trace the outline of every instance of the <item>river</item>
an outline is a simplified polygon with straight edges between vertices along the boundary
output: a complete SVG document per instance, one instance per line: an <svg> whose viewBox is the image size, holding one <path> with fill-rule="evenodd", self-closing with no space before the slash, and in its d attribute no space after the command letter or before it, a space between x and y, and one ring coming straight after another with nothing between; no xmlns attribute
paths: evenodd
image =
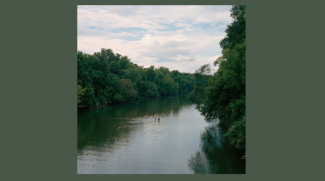
<svg viewBox="0 0 325 181"><path fill-rule="evenodd" d="M230 145L227 139L223 135L224 131L219 128L215 123L206 123L203 116L195 109L195 105L190 102L184 94L168 97L162 97L138 101L96 109L92 109L78 110L77 131L78 135L77 144L77 170L78 174L246 174L245 170L246 160L240 159L243 154ZM155 115L160 116L160 121L154 118Z"/></svg>

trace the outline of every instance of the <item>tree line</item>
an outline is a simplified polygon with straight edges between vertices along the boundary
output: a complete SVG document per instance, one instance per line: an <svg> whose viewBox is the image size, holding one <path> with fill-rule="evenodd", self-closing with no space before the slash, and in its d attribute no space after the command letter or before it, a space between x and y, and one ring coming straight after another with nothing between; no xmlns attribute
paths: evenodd
<svg viewBox="0 0 325 181"><path fill-rule="evenodd" d="M84 53L80 51L77 52L77 79L78 91L77 102L78 106L92 107L106 105L116 103L121 103L145 98L149 98L162 96L166 96L193 91L195 79L194 74L186 73L182 73L177 70L170 71L168 68L162 66L158 67L151 66L147 68L138 65L130 61L128 57L115 53L110 49L102 48L100 52L96 52L92 55Z"/></svg>
<svg viewBox="0 0 325 181"><path fill-rule="evenodd" d="M243 5L234 5L231 10L231 17L233 18L233 22L227 26L226 33L226 37L219 42L222 49L222 56L217 59L214 63L214 66L219 66L218 70L211 76L211 68L209 64L201 66L195 73L196 80L194 89L188 96L191 101L196 104L196 107L206 119L209 122L219 119L219 126L228 130L226 134L225 134L233 145L242 150L246 150L246 69L246 7Z"/></svg>

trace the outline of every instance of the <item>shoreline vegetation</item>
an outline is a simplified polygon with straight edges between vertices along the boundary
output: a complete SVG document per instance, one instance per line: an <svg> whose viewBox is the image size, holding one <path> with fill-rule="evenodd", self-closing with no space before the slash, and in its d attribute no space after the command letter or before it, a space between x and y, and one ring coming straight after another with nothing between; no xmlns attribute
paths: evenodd
<svg viewBox="0 0 325 181"><path fill-rule="evenodd" d="M86 54L80 51L77 52L78 82L78 96L77 101L78 107L96 108L112 104L119 104L142 99L166 96L170 96L190 92L188 98L196 105L196 109L201 112L207 122L214 122L218 119L220 120L218 126L226 131L225 135L236 148L245 153L241 159L246 159L246 52L246 7L243 5L234 5L230 11L233 21L226 29L226 37L219 42L222 49L222 55L214 62L214 66L219 66L218 70L212 76L210 64L202 65L194 74L186 73L181 73L177 70L170 71L167 67L157 67L151 66L147 68L132 63L128 57L115 53L110 49L102 48L100 52L96 52L92 55Z"/></svg>
<svg viewBox="0 0 325 181"><path fill-rule="evenodd" d="M78 91L77 98L77 107L99 107L103 105L118 104L147 98L151 98L163 96L170 96L178 94L191 92L194 88L195 77L194 74L186 73L182 73L177 70L173 70L171 71L166 67L161 66L156 68L153 65L147 68L133 63L127 56L123 56L117 53L116 54L110 49L102 48L100 52L96 52L92 55L86 54L80 51L77 52L77 64L78 80L77 87Z"/></svg>
<svg viewBox="0 0 325 181"><path fill-rule="evenodd" d="M143 97L139 99L131 101L120 103L112 103L104 105L101 105L97 107L95 105L94 107L80 106L76 107L79 109L95 109L105 107L112 105L118 105L127 103L140 100L144 100L156 98L163 97L169 97L172 95L165 95L167 96L163 96L149 97ZM173 94L175 95L188 94L191 92L186 92L185 93Z"/></svg>
<svg viewBox="0 0 325 181"><path fill-rule="evenodd" d="M234 5L230 11L233 22L227 26L226 33L226 37L219 42L222 49L222 56L217 59L214 63L214 66L219 66L218 70L212 76L210 64L206 64L200 67L195 73L196 80L194 90L190 93L188 97L192 102L196 104L196 107L206 119L207 122L213 122L219 119L219 126L227 131L225 135L236 148L245 152L246 148L246 7L243 5ZM246 154L241 159L246 159Z"/></svg>

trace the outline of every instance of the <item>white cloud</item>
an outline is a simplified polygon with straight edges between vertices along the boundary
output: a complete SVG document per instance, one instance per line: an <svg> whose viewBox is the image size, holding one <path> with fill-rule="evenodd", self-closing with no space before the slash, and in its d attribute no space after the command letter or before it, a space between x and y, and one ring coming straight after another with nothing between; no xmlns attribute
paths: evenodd
<svg viewBox="0 0 325 181"><path fill-rule="evenodd" d="M171 70L177 69L182 72L193 72L204 64L209 63L212 65L215 60L221 53L221 49L219 43L225 34L226 25L231 23L230 12L231 6L78 6L78 50L91 54L95 52L99 52L101 48L110 48L116 53L127 56L135 63L147 67L151 65L168 67Z"/></svg>
<svg viewBox="0 0 325 181"><path fill-rule="evenodd" d="M93 30L84 28L78 28L78 36L101 36L114 38L115 37L125 37L127 36L132 37L136 37L136 33L124 32L114 33L106 31L94 29Z"/></svg>

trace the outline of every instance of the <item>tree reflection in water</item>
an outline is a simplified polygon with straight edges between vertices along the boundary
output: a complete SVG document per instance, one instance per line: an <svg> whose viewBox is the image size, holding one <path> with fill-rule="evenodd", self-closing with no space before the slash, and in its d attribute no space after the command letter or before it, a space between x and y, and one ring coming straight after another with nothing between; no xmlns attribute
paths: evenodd
<svg viewBox="0 0 325 181"><path fill-rule="evenodd" d="M216 123L215 123L205 128L205 131L201 135L201 143L200 148L188 161L188 166L191 171L195 174L220 174L218 173L227 174L245 174L245 167L246 161L240 158L242 157L243 153L237 150L234 146L230 145L228 139L223 136L224 131L219 128Z"/></svg>

